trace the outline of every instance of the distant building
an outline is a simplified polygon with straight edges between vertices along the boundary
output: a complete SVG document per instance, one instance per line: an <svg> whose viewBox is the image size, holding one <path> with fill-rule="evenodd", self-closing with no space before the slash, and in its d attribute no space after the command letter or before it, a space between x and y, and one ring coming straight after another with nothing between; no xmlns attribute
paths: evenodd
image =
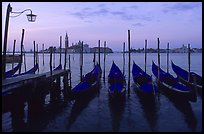
<svg viewBox="0 0 204 134"><path fill-rule="evenodd" d="M108 53L113 53L112 49L107 47L106 48L106 49L103 47L100 47L100 53L104 53L104 51L105 49L107 54ZM98 47L93 47L95 48L90 48L90 52L92 53L96 52L97 54L99 51Z"/></svg>
<svg viewBox="0 0 204 134"><path fill-rule="evenodd" d="M198 49L199 48L192 48L192 50L191 51L195 53L202 53L202 48Z"/></svg>
<svg viewBox="0 0 204 134"><path fill-rule="evenodd" d="M90 49L88 44L84 44L83 47L83 52L86 53L90 53Z"/></svg>
<svg viewBox="0 0 204 134"><path fill-rule="evenodd" d="M67 47L69 47L69 42L67 33L66 32L65 41L65 47L69 48Z"/></svg>
<svg viewBox="0 0 204 134"><path fill-rule="evenodd" d="M170 52L177 53L188 53L188 49L187 46L182 45L182 47L180 48L176 48L171 50Z"/></svg>
<svg viewBox="0 0 204 134"><path fill-rule="evenodd" d="M181 48L181 53L187 53L188 51L188 50L187 46L184 46L184 44Z"/></svg>

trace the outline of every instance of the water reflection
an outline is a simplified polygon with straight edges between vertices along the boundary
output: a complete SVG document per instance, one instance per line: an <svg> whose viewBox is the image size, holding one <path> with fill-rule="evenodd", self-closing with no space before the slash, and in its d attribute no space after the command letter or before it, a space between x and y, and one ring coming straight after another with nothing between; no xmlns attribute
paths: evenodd
<svg viewBox="0 0 204 134"><path fill-rule="evenodd" d="M82 96L78 97L75 101L74 99L74 103L71 110L70 116L68 118L68 123L66 127L68 131L72 125L73 123L74 125L74 123L78 117L82 112L89 104L91 100L93 100L97 95L98 97L100 85L101 84L97 85L94 87L93 88L97 89L93 92L89 92L91 93L85 96Z"/></svg>
<svg viewBox="0 0 204 134"><path fill-rule="evenodd" d="M195 116L188 98L184 98L178 95L179 94L167 93L163 93L170 101L176 108L176 109L182 113L185 121L188 127L191 131L196 131L197 121Z"/></svg>
<svg viewBox="0 0 204 134"><path fill-rule="evenodd" d="M120 123L122 119L124 111L126 100L126 95L119 96L115 97L112 97L109 93L109 101L108 105L109 103L110 112L112 119L112 131L117 132L118 132L120 127Z"/></svg>
<svg viewBox="0 0 204 134"><path fill-rule="evenodd" d="M202 88L198 88L196 89L197 93L201 98L202 100Z"/></svg>
<svg viewBox="0 0 204 134"><path fill-rule="evenodd" d="M30 131L34 131L34 132L38 131L42 131L51 120L55 119L58 114L62 112L63 112L64 108L67 107L68 107L67 102L66 102L62 100L57 100L59 101L52 102L46 105L46 107L44 107L43 111L36 111L37 112L34 114L29 114L28 112L27 126L27 130ZM35 112L35 110L32 110L32 113Z"/></svg>
<svg viewBox="0 0 204 134"><path fill-rule="evenodd" d="M160 93L160 100L157 104L161 103L159 111L157 111L158 119L155 119L156 125L154 129L158 131L171 131L170 129L181 131L190 131L196 128L196 131L202 132L202 99L199 98L195 105L189 106L189 103L185 104L176 104L183 106L177 109L167 97ZM73 106L69 101L67 106L67 104L63 107L59 104L54 104L48 108L46 108L46 115L39 114L42 116L37 118L33 114L33 118L37 120L34 123L29 117L25 119L25 116L19 120L16 119L12 127L12 120L11 115L7 110L5 114L2 113L2 131L20 131L24 130L31 131L31 130L36 131L40 130L49 131L66 131L67 123L69 119L70 113ZM107 89L108 91L107 80L105 84L101 81L102 87L103 85L102 91L100 88L100 95L99 100L96 96L89 104L84 111L81 115L89 115L89 113L84 113L96 110L94 111L98 112L90 115L97 115L91 118L87 117L86 120L90 119L90 124L98 123L95 129L91 129L83 124L80 127L81 129L85 130L108 131L112 131L111 124L112 123L118 124L115 122L111 122L112 118L110 117L111 113L110 108L108 105L108 98ZM131 87L130 93L130 97L126 98L126 102L125 107L127 107L127 112L125 108L124 114L120 115L122 116L120 122L119 131L150 131L150 126L147 119L142 114L146 115L141 108L139 107L143 105L139 101L139 97L134 92ZM74 66L71 68L72 76L72 85L77 85L79 78L79 54L75 54L75 61L70 64ZM121 60L122 54L118 53L107 54L106 63L106 77L108 73L113 59L118 65L122 67L122 63ZM201 61L202 57L201 54L193 54L192 57L194 64L191 65L194 66L194 70L202 73ZM88 72L93 66L92 64L93 54L86 54L84 60L83 72L84 71ZM151 74L151 60L157 60L157 54L152 52L147 60L147 73ZM42 62L40 62L40 73L45 72L50 69L49 66L49 54L45 54L45 67L44 72L41 67L43 67ZM33 54L26 53L27 57L27 68L31 68L33 64ZM132 58L136 58L143 66L143 54L135 53L132 54ZM181 60L186 57L181 54L172 54L172 60L183 61ZM84 118L77 117L77 123L75 122L70 129L75 130L79 127L74 125L79 122L84 121ZM2 111L4 107L10 106L12 105L7 101L2 102ZM128 66L126 63L125 68L125 74L128 75ZM166 59L163 57L163 62L161 57L161 63L164 63ZM24 107L24 112L26 115L28 111ZM48 104L50 99L45 99L47 100L46 107ZM196 115L197 121L196 120L192 112ZM193 112L189 109L189 107L192 107ZM140 122L138 119L146 120ZM164 122L170 125L163 125ZM62 65L64 65L64 60L62 60ZM170 119L174 120L176 121L167 121ZM126 57L127 59L128 54L126 52ZM57 60L56 65L58 64L59 60ZM173 118L170 117L177 117L179 119ZM126 81L128 81L127 76L126 77ZM200 94L202 96L202 89ZM26 90L30 90L27 87ZM94 106L98 104L98 107ZM62 54L62 59L64 59L63 56ZM190 124L189 127L186 125ZM169 128L164 128L167 126ZM58 54L55 56L59 56ZM131 79L131 83L133 82ZM99 105L97 101L99 101ZM184 113L188 113L185 115ZM18 106L15 107L19 108ZM68 69L68 63L67 66Z"/></svg>
<svg viewBox="0 0 204 134"><path fill-rule="evenodd" d="M140 105L141 103L141 108L142 108L144 113L144 117L146 118L148 123L151 130L152 131L156 131L155 127L156 129L156 126L158 117L157 110L158 112L157 107L157 96L156 96L153 94L143 92L138 90L137 87L134 87L134 90L137 95L139 99Z"/></svg>
<svg viewBox="0 0 204 134"><path fill-rule="evenodd" d="M23 93L19 91L20 92L15 92L15 91L10 94L8 94L4 96L2 96L2 114L5 113L10 112L11 114L10 113L11 122L9 122L9 126L10 124L12 129L11 131L24 131L26 126L24 119L24 115L25 99L25 94L23 94Z"/></svg>
<svg viewBox="0 0 204 134"><path fill-rule="evenodd" d="M16 132L33 131L42 131L43 129L48 123L51 120L60 112L62 111L65 106L67 106L67 103L63 101L59 100L48 104L49 105L44 105L44 97L40 96L29 97L24 94L17 92L17 93L7 96L3 99L3 104L7 106L3 106L3 108L2 113L11 112L11 117L10 115L11 122L7 125L11 126L12 130L7 130L10 131ZM8 99L7 97L9 97L9 101Z"/></svg>
<svg viewBox="0 0 204 134"><path fill-rule="evenodd" d="M200 96L201 100L202 98L202 89L203 88L199 87L189 84L190 85L187 85L191 90L193 94L194 92L195 96Z"/></svg>

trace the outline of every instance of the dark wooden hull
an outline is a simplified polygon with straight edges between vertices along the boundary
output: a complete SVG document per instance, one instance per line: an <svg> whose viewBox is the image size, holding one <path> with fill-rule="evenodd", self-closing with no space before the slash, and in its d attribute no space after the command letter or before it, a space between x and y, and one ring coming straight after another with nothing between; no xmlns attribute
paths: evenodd
<svg viewBox="0 0 204 134"><path fill-rule="evenodd" d="M6 78L12 77L20 68L21 64L19 63L17 66L10 70L5 73L6 74Z"/></svg>
<svg viewBox="0 0 204 134"><path fill-rule="evenodd" d="M117 65L113 62L108 76L109 89L108 89L110 96L114 97L123 96L125 95L125 88L124 86L126 83L124 74L123 74Z"/></svg>
<svg viewBox="0 0 204 134"><path fill-rule="evenodd" d="M113 98L117 98L124 97L126 93L125 87L122 92L113 92L107 91L109 92L109 96Z"/></svg>
<svg viewBox="0 0 204 134"><path fill-rule="evenodd" d="M88 97L93 95L91 94L94 94L98 92L99 92L99 88L100 86L99 82L95 82L95 83L91 85L91 87L85 90L78 92L71 92L71 96L73 96L70 98L74 99L78 99L76 100L83 99L90 98Z"/></svg>
<svg viewBox="0 0 204 134"><path fill-rule="evenodd" d="M140 89L140 85L138 83L134 83L133 86L134 86L134 90L136 93L147 94L149 94L146 96L151 95L149 96L154 95L159 91L154 92L156 91L148 92L143 91L145 90ZM153 86L155 87L150 89L152 90L156 90L153 88L158 88L154 85L151 86L153 87Z"/></svg>
<svg viewBox="0 0 204 134"><path fill-rule="evenodd" d="M39 69L39 65L37 63L34 67L27 71L23 73L14 75L11 77L14 77L27 74L36 74L34 73L38 70L36 69Z"/></svg>
<svg viewBox="0 0 204 134"><path fill-rule="evenodd" d="M175 90L170 87L169 87L165 84L163 82L159 82L157 81L158 88L161 92L162 93L165 95L169 96L170 97L177 98L177 99L179 98L181 100L188 100L194 102L198 101L197 100L197 97L195 92L196 91L192 90L188 92L180 92Z"/></svg>
<svg viewBox="0 0 204 134"><path fill-rule="evenodd" d="M190 82L188 82L188 77L189 73L187 71L176 65L172 62L171 61L172 65L172 68L174 72L175 72L177 76L180 80L182 82L187 85L194 86L196 86L196 88L202 88L202 77L197 74L193 72L190 72ZM194 80L195 78L195 82Z"/></svg>
<svg viewBox="0 0 204 134"><path fill-rule="evenodd" d="M178 98L183 99L181 98L185 99L189 99L191 101L195 102L197 100L197 96L196 96L195 92L185 85L179 82L178 79L174 78L171 74L167 73L160 68L159 67L160 73L160 81L158 81L158 66L154 64L154 62L153 61L152 67L152 71L154 75L155 75L157 80L156 81L156 82L158 86L159 90L165 94L178 97Z"/></svg>
<svg viewBox="0 0 204 134"><path fill-rule="evenodd" d="M193 84L195 83L190 83L182 78L183 77L178 77L179 81L186 85L187 86L192 90L195 90L195 93L196 91L198 95L202 96L202 87L198 85Z"/></svg>

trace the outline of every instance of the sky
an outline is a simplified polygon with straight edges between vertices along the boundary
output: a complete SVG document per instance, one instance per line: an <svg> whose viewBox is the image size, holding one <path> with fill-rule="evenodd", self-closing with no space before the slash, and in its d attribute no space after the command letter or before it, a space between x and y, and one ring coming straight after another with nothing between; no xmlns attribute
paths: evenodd
<svg viewBox="0 0 204 134"><path fill-rule="evenodd" d="M30 14L30 11L26 11L17 17L9 17L8 41L7 50L12 51L14 39L16 42L16 49L20 51L20 46L22 29L25 29L24 42L23 42L25 50L33 49L33 41L35 41L41 51L43 43L47 49L50 46L54 46L59 47L60 41L60 36L62 36L62 47L64 47L65 35L68 34L69 40L69 45L77 43L80 40L89 45L89 47L98 47L98 39L103 47L105 40L107 45L107 46L114 51L122 51L124 41L126 44L126 49L127 51L128 34L128 30L130 30L130 42L131 48L137 49L139 48L143 48L146 39L148 43L147 48L157 48L157 38L160 38L160 48L166 49L168 41L170 44L170 49L182 47L183 43L186 47L190 42L191 48L202 48L202 2L10 2L13 12L20 12L26 9L31 9L33 13L37 15L36 22L28 22L27 19L26 14ZM3 45L6 13L8 2L2 2L2 49ZM10 16L14 16L18 14L11 13Z"/></svg>

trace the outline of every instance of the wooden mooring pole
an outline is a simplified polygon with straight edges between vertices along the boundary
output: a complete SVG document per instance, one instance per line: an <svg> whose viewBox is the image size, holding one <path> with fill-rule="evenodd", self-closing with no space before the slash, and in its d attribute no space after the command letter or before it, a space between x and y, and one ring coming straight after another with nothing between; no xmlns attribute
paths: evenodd
<svg viewBox="0 0 204 134"><path fill-rule="evenodd" d="M10 2L7 7L6 17L5 24L4 40L3 51L3 58L2 61L3 65L2 69L3 67L2 72L2 78L5 79L6 73L5 75L6 69L6 58L7 44L8 31L9 21L9 16L11 11L12 13L12 7L10 6Z"/></svg>
<svg viewBox="0 0 204 134"><path fill-rule="evenodd" d="M147 40L145 40L145 46L144 50L145 54L145 74L146 72L146 65L147 55L147 51L146 53L147 49Z"/></svg>
<svg viewBox="0 0 204 134"><path fill-rule="evenodd" d="M62 36L60 36L60 66L61 64L61 53L62 41Z"/></svg>
<svg viewBox="0 0 204 134"><path fill-rule="evenodd" d="M38 45L37 43L37 47L36 58L36 62L38 65L39 66L39 61L38 49ZM38 66L38 70L37 68L39 74L39 68Z"/></svg>
<svg viewBox="0 0 204 134"><path fill-rule="evenodd" d="M33 41L34 45L34 67L35 65L35 41Z"/></svg>
<svg viewBox="0 0 204 134"><path fill-rule="evenodd" d="M68 37L66 32L65 41L65 57L64 70L66 70L66 65L67 59L67 55L68 41Z"/></svg>
<svg viewBox="0 0 204 134"><path fill-rule="evenodd" d="M168 41L167 48L167 73L169 73L169 43Z"/></svg>
<svg viewBox="0 0 204 134"><path fill-rule="evenodd" d="M69 82L70 80L70 87L72 87L71 84L71 65L70 58L70 54L69 57L69 68L70 74L69 72L70 77Z"/></svg>
<svg viewBox="0 0 204 134"><path fill-rule="evenodd" d="M66 63L67 59L66 61L67 57L67 45L65 45L65 55L64 66L64 70L66 70Z"/></svg>
<svg viewBox="0 0 204 134"><path fill-rule="evenodd" d="M13 61L14 61L15 49L16 40L14 40L13 51ZM12 71L14 67L14 62L12 62Z"/></svg>
<svg viewBox="0 0 204 134"><path fill-rule="evenodd" d="M123 76L125 72L125 41L123 44Z"/></svg>
<svg viewBox="0 0 204 134"><path fill-rule="evenodd" d="M66 100L69 94L68 93L68 73L66 73L65 72L63 81L64 83L64 90L63 91L65 101ZM65 53L64 66L64 70L66 70L67 55L68 41L68 37L66 33L65 40Z"/></svg>
<svg viewBox="0 0 204 134"><path fill-rule="evenodd" d="M98 40L98 61L100 67L100 40Z"/></svg>
<svg viewBox="0 0 204 134"><path fill-rule="evenodd" d="M128 65L128 97L130 94L130 63L131 59L129 58L131 58L130 51L130 30L128 30L128 58L129 56Z"/></svg>
<svg viewBox="0 0 204 134"><path fill-rule="evenodd" d="M72 51L73 57L73 62L74 60L74 48ZM72 45L73 47L73 42Z"/></svg>
<svg viewBox="0 0 204 134"><path fill-rule="evenodd" d="M83 63L83 40L81 43L81 49L80 62L80 81L82 81L82 73L83 69L82 71Z"/></svg>
<svg viewBox="0 0 204 134"><path fill-rule="evenodd" d="M190 44L188 44L188 82L190 82Z"/></svg>
<svg viewBox="0 0 204 134"><path fill-rule="evenodd" d="M106 54L106 41L104 41L104 71L103 78L105 82L105 66Z"/></svg>
<svg viewBox="0 0 204 134"><path fill-rule="evenodd" d="M55 53L56 47L53 47L53 68L55 68Z"/></svg>
<svg viewBox="0 0 204 134"><path fill-rule="evenodd" d="M64 73L64 80L63 78L64 86L63 92L64 98L64 100L67 100L68 97L71 93L70 94L71 90L68 90L68 73L66 73L68 72Z"/></svg>
<svg viewBox="0 0 204 134"><path fill-rule="evenodd" d="M50 73L52 76L52 57L53 47L50 47Z"/></svg>
<svg viewBox="0 0 204 134"><path fill-rule="evenodd" d="M68 63L69 61L68 65L70 71L71 70L71 66L70 55L71 51L68 55Z"/></svg>
<svg viewBox="0 0 204 134"><path fill-rule="evenodd" d="M43 67L44 65L44 44L42 44L43 49L42 47L43 51Z"/></svg>
<svg viewBox="0 0 204 134"><path fill-rule="evenodd" d="M94 49L94 58L93 59L94 65L95 67L96 57L96 49Z"/></svg>
<svg viewBox="0 0 204 134"><path fill-rule="evenodd" d="M23 49L22 51L23 48L23 44L24 34L24 31L26 30L22 29L22 33L21 44L21 64L19 70L19 75L21 72L22 59L23 53L22 55L23 51L22 53Z"/></svg>
<svg viewBox="0 0 204 134"><path fill-rule="evenodd" d="M158 37L158 83L160 80L160 55L159 46L160 42Z"/></svg>
<svg viewBox="0 0 204 134"><path fill-rule="evenodd" d="M24 63L25 73L26 71L26 58L25 53L24 44L23 47L24 55L23 53L24 59Z"/></svg>

